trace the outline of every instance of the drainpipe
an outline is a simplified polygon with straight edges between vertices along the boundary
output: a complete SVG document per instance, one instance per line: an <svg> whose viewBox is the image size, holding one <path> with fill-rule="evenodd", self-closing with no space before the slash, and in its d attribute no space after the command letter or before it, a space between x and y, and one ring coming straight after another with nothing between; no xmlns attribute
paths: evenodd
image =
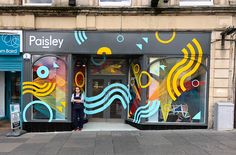
<svg viewBox="0 0 236 155"><path fill-rule="evenodd" d="M236 76L235 78L236 74L236 39L234 42L234 53L233 51L234 55L234 59L233 74L233 80L232 78L233 84L231 85L235 87L233 89L234 95L233 99L234 103L234 128L236 128Z"/></svg>

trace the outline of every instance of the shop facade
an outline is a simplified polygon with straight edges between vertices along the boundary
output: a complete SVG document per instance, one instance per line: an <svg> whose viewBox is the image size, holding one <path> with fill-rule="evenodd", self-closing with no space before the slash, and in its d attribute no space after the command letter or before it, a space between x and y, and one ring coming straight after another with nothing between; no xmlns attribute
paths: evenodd
<svg viewBox="0 0 236 155"><path fill-rule="evenodd" d="M120 120L142 129L146 126L157 128L163 126L166 128L178 127L187 128L207 128L208 124L208 112L210 51L211 31L194 31L190 32L184 31L87 31L71 31L24 31L24 70L22 88L23 107L22 110L23 123L24 129L31 131L50 130L71 130L71 105L70 100L73 89L77 86L83 88L85 95L85 114L89 121Z"/></svg>
<svg viewBox="0 0 236 155"><path fill-rule="evenodd" d="M14 30L0 30L0 86L1 84L0 93L0 119L3 120L10 120L10 104L12 104L16 103L21 105L21 89L22 57L22 31Z"/></svg>

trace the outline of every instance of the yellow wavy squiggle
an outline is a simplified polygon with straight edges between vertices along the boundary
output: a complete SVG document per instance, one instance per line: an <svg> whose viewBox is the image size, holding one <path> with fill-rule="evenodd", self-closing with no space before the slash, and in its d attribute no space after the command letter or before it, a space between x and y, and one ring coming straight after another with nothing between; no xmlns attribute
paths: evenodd
<svg viewBox="0 0 236 155"><path fill-rule="evenodd" d="M167 90L171 98L172 98L175 102L176 98L173 93L171 87L171 79L172 75L176 70L176 69L182 65L186 62L186 58L183 58L182 60L173 66L169 73L167 77ZM177 84L176 83L172 83L173 85L173 87L177 87ZM186 51L181 51L184 52Z"/></svg>
<svg viewBox="0 0 236 155"><path fill-rule="evenodd" d="M24 90L23 93L24 95L26 93L24 93L26 90L25 89L32 89L36 92L38 93L42 92L42 93L47 91L51 88L52 84L53 83L46 83L45 82L46 86L45 88L39 89L34 86L30 86L26 85L28 86L23 86L23 90Z"/></svg>
<svg viewBox="0 0 236 155"><path fill-rule="evenodd" d="M183 71L182 67L180 70L178 70L174 76L172 83L175 94L178 96L180 95L180 93L178 89L177 82L178 78ZM185 64L188 59L188 53L186 49L184 48L183 50L182 48L182 51L184 54L183 64L184 62Z"/></svg>
<svg viewBox="0 0 236 155"><path fill-rule="evenodd" d="M198 52L198 59L196 64L192 70L183 76L182 77L180 80L180 86L183 91L186 91L186 89L184 85L184 83L185 79L195 73L199 67L202 61L202 53L203 55L202 49L198 41L194 38L193 40L192 40L195 45L196 45Z"/></svg>
<svg viewBox="0 0 236 155"><path fill-rule="evenodd" d="M192 45L190 43L186 46L189 48L191 55L190 60L187 65L182 68L179 70L178 71L176 74L177 74L177 77L179 77L179 75L183 72L188 70L189 69L190 69L194 62L195 56L195 51ZM181 94L178 89L176 89L175 93L176 93L177 96L180 96ZM174 86L174 88L176 88L178 87L175 87L175 84ZM177 82L175 82L176 85ZM174 83L174 80L173 81Z"/></svg>
<svg viewBox="0 0 236 155"><path fill-rule="evenodd" d="M44 93L39 93L32 90L27 90L23 91L23 94L29 93L34 95L36 97L43 97L48 95L53 92L56 86L56 83L52 83L54 84L51 84L51 88Z"/></svg>
<svg viewBox="0 0 236 155"><path fill-rule="evenodd" d="M47 86L47 83L42 84L42 85L38 83L34 82L23 82L23 88L24 90L24 87L27 87L25 86L24 85L31 85L35 86L39 88L43 88Z"/></svg>

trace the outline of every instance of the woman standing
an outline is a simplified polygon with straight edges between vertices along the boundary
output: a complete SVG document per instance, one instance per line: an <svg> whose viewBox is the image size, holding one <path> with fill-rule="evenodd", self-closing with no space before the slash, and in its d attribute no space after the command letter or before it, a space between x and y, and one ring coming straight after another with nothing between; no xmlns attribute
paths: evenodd
<svg viewBox="0 0 236 155"><path fill-rule="evenodd" d="M74 131L78 131L82 130L84 121L84 96L82 91L80 87L76 87L74 93L73 93L71 98L72 106L72 113L73 125ZM79 116L79 121L78 119Z"/></svg>

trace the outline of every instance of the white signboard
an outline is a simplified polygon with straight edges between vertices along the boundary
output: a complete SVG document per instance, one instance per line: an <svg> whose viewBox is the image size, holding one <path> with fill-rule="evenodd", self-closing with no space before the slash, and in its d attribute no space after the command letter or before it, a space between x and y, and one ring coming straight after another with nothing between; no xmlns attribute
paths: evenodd
<svg viewBox="0 0 236 155"><path fill-rule="evenodd" d="M11 118L11 129L16 129L20 128L20 105L18 104L10 104L10 108Z"/></svg>

